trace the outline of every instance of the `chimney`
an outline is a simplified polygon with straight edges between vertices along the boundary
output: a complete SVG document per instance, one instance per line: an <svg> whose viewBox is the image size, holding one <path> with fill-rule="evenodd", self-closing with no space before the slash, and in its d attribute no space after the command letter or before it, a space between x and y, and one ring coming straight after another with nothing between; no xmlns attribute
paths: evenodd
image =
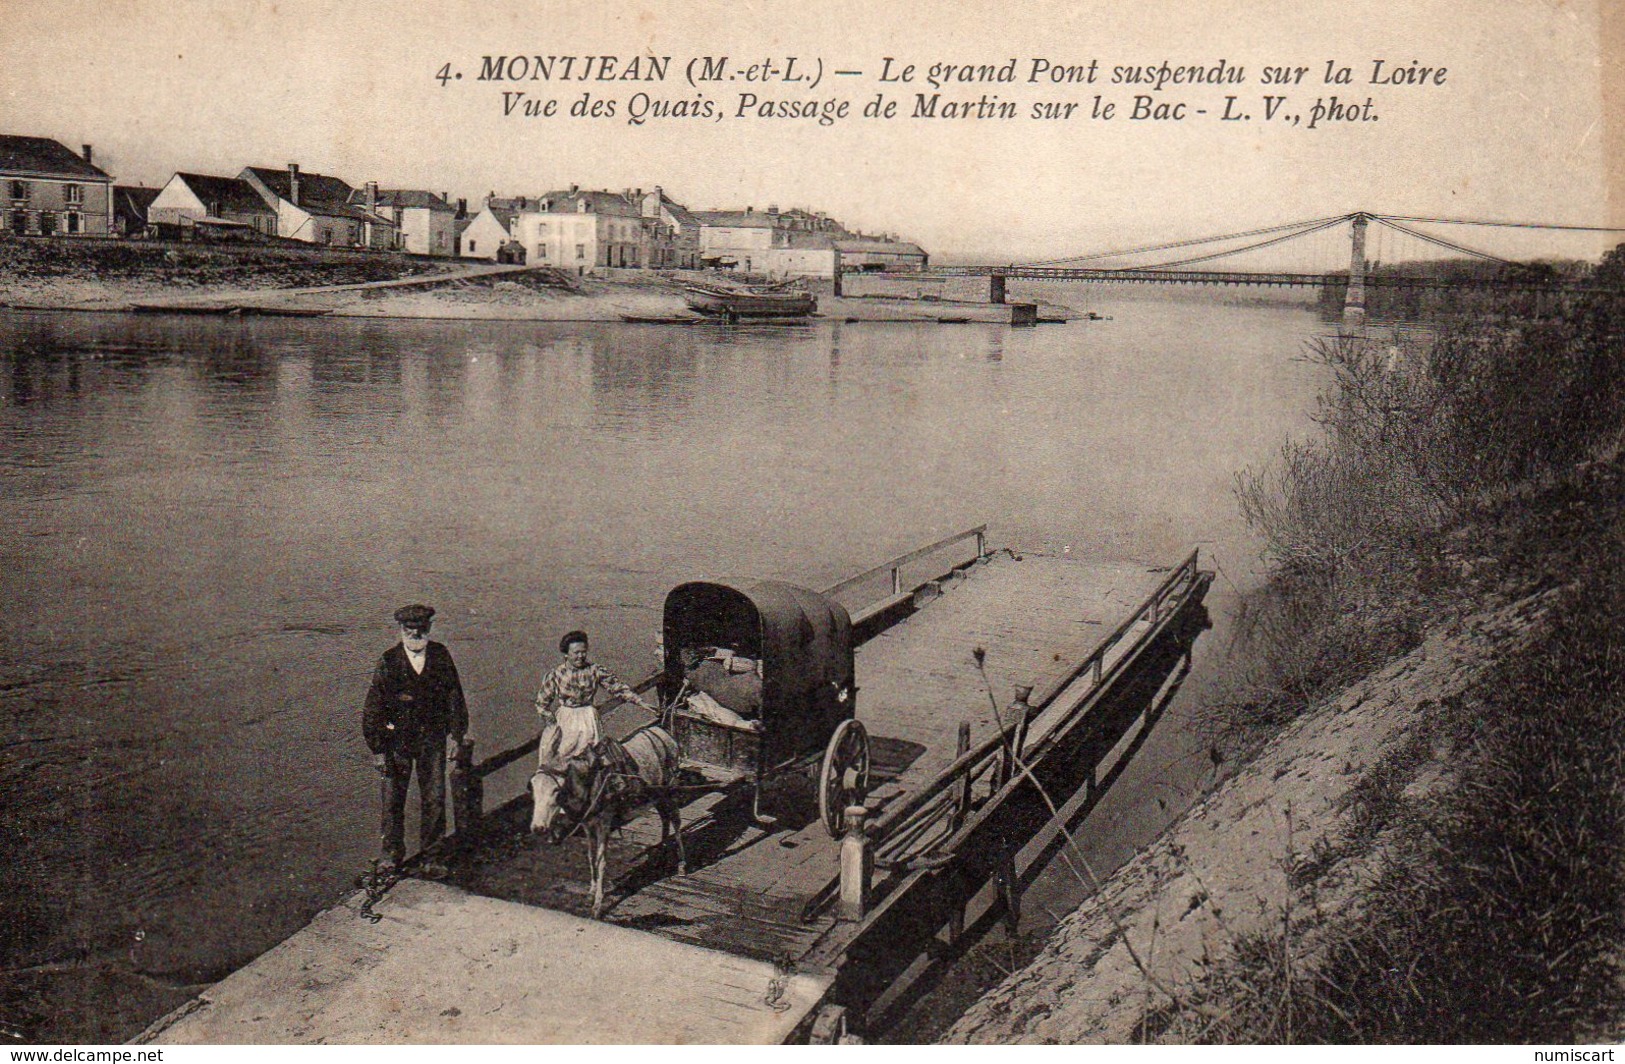
<svg viewBox="0 0 1625 1064"><path fill-rule="evenodd" d="M82 155L84 160L87 164L94 165L93 156L93 147L89 144L82 144Z"/></svg>
<svg viewBox="0 0 1625 1064"><path fill-rule="evenodd" d="M466 198L459 198L457 201L457 217L466 217L467 213L467 202Z"/></svg>
<svg viewBox="0 0 1625 1064"><path fill-rule="evenodd" d="M573 183L570 187L570 192L572 196L579 192L579 185Z"/></svg>
<svg viewBox="0 0 1625 1064"><path fill-rule="evenodd" d="M370 181L365 183L365 202L369 211L376 209L378 197L378 185L376 181Z"/></svg>
<svg viewBox="0 0 1625 1064"><path fill-rule="evenodd" d="M297 163L289 162L288 169L290 188L289 201L295 206L299 206L299 167Z"/></svg>
<svg viewBox="0 0 1625 1064"><path fill-rule="evenodd" d="M450 203L449 192L444 191L440 193L440 197L443 202Z"/></svg>
<svg viewBox="0 0 1625 1064"><path fill-rule="evenodd" d="M767 214L771 216L776 216L779 212L777 205L770 205L767 209Z"/></svg>

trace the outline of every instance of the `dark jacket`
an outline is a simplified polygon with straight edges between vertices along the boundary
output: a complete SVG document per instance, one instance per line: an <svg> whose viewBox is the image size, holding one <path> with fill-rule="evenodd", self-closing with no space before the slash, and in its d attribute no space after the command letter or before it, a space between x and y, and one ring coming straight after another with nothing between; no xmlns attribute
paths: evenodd
<svg viewBox="0 0 1625 1064"><path fill-rule="evenodd" d="M363 736L371 753L395 752L412 755L429 739L442 745L448 735L462 739L469 725L466 703L453 659L444 645L430 640L427 646L425 668L420 675L413 670L403 647L397 643L384 653L374 672L363 713Z"/></svg>

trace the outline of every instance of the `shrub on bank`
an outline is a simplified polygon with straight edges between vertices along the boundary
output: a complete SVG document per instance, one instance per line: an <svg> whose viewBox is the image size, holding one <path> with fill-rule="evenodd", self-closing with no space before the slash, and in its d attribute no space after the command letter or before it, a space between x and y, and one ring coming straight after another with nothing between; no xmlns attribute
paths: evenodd
<svg viewBox="0 0 1625 1064"><path fill-rule="evenodd" d="M1618 454L1625 421L1625 299L1588 295L1542 318L1505 302L1495 312L1442 324L1433 342L1404 348L1345 339L1314 344L1310 354L1331 377L1318 409L1319 437L1287 444L1275 465L1241 475L1236 491L1247 518L1266 538L1276 576L1243 616L1259 665L1227 707L1224 725L1257 736L1412 647L1436 615L1560 586L1561 600L1528 650L1502 662L1459 702L1439 708L1427 728L1448 737L1455 790L1434 798L1365 794L1388 829L1368 897L1382 899L1359 915L1298 911L1273 932L1247 936L1216 966L1147 1022L1164 1036L1203 1041L1528 1042L1619 1038L1622 1029L1620 936L1625 928L1625 653L1618 621L1625 611L1625 473ZM1317 871L1304 867L1294 879L1312 896ZM1625 253L1603 264L1625 278Z"/></svg>
<svg viewBox="0 0 1625 1064"><path fill-rule="evenodd" d="M1617 448L1625 418L1625 300L1610 296L1571 297L1559 314L1531 317L1529 300L1505 297L1492 312L1441 323L1432 339L1404 343L1345 338L1312 342L1306 357L1325 368L1329 381L1316 410L1317 438L1287 442L1275 464L1239 475L1236 493L1246 519L1263 536L1272 566L1272 585L1250 602L1241 619L1259 665L1230 705L1232 726L1274 726L1319 698L1417 644L1425 625L1475 562L1472 536L1448 540L1440 530L1463 520L1475 507L1544 484L1589 456ZM1625 257L1614 255L1598 273L1616 269L1625 280Z"/></svg>

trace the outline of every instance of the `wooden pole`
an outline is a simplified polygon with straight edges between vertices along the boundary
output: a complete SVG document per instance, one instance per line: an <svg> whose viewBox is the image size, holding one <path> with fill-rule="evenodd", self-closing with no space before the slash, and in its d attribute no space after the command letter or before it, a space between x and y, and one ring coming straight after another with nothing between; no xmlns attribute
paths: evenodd
<svg viewBox="0 0 1625 1064"><path fill-rule="evenodd" d="M951 816L949 838L958 833L963 824L969 809L971 780L968 768L955 785L954 811ZM960 897L953 902L948 925L948 940L950 945L957 944L964 934L966 899ZM956 760L964 756L970 749L971 726L969 721L961 721L958 726L956 749Z"/></svg>
<svg viewBox="0 0 1625 1064"><path fill-rule="evenodd" d="M477 829L483 814L483 780L475 774L473 767L474 740L465 738L460 743L449 773L449 781L453 807L455 830L459 833L471 833Z"/></svg>

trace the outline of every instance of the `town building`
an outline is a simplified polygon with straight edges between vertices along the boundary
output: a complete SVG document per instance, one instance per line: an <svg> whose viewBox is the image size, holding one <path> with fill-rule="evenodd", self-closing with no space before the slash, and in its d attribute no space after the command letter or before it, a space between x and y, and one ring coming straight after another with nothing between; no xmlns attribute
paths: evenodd
<svg viewBox="0 0 1625 1064"><path fill-rule="evenodd" d="M584 274L607 268L647 268L654 258L655 244L672 241L669 227L643 214L641 189L618 193L572 187L567 190L550 191L537 199L534 209L522 208L513 221L513 238L524 247L525 261L532 265L548 265Z"/></svg>
<svg viewBox="0 0 1625 1064"><path fill-rule="evenodd" d="M657 269L692 269L700 266L700 223L693 213L667 196L659 185L650 191L639 195L640 213L664 229L656 229L649 267Z"/></svg>
<svg viewBox="0 0 1625 1064"><path fill-rule="evenodd" d="M140 238L149 234L148 212L152 203L160 193L161 189L142 186L115 186L113 191L114 205L114 234L126 239Z"/></svg>
<svg viewBox="0 0 1625 1064"><path fill-rule="evenodd" d="M147 222L156 236L165 239L225 238L258 235L272 237L278 236L278 213L257 188L246 179L178 172L159 191L147 209Z"/></svg>
<svg viewBox="0 0 1625 1064"><path fill-rule="evenodd" d="M777 279L800 277L832 278L839 260L842 270L921 269L928 256L919 246L889 238L868 237L850 231L829 216L800 209L782 211L771 205L762 213L749 206L743 210L690 212L699 225L698 254L700 266Z"/></svg>
<svg viewBox="0 0 1625 1064"><path fill-rule="evenodd" d="M277 236L324 246L357 247L385 250L398 246L398 231L393 223L376 213L377 183L368 183L362 195L357 198L357 190L341 179L325 175L301 171L299 165L291 162L286 169L247 167L238 176L256 189L264 201L277 213Z"/></svg>
<svg viewBox="0 0 1625 1064"><path fill-rule="evenodd" d="M373 211L391 221L398 231L400 249L413 254L448 256L456 254L456 208L449 203L446 196L420 190L400 189L377 189ZM353 202L365 207L366 191L354 194Z"/></svg>
<svg viewBox="0 0 1625 1064"><path fill-rule="evenodd" d="M62 235L109 237L113 230L113 178L94 164L91 144L84 145L80 155L51 138L0 135L0 229L15 235Z"/></svg>
<svg viewBox="0 0 1625 1064"><path fill-rule="evenodd" d="M497 260L505 247L513 241L513 222L524 199L500 199L493 194L487 196L483 207L461 231L458 253L460 257Z"/></svg>
<svg viewBox="0 0 1625 1064"><path fill-rule="evenodd" d="M843 271L868 272L872 271L913 272L924 270L929 264L929 255L916 244L899 240L856 237L835 240L834 245Z"/></svg>

